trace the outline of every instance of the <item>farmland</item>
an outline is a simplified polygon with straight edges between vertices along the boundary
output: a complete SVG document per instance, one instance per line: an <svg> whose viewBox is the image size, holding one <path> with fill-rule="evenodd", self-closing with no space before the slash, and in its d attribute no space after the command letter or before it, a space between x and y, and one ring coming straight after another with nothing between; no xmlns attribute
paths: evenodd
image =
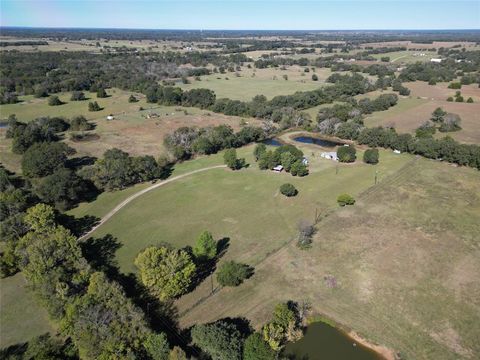
<svg viewBox="0 0 480 360"><path fill-rule="evenodd" d="M465 98L472 97L475 103L468 103L446 102L447 97L455 95L455 90L447 89L448 83L443 83L432 86L423 82L418 81L404 84L411 90L411 96L400 98L398 105L390 109L367 116L365 122L367 126L394 126L399 133L405 132L414 133L415 129L430 118L431 113L438 107L442 107L445 111L458 114L462 120L462 130L446 134L437 132L436 136L440 137L448 135L461 142L470 143L480 143L480 89L475 85L462 86L461 92Z"/></svg>
<svg viewBox="0 0 480 360"><path fill-rule="evenodd" d="M312 81L311 77L313 72L304 73L303 68L298 66L292 66L284 70L278 68L260 69L253 69L243 68L239 73L239 78L233 74L214 74L201 77L201 81L197 81L192 78L190 84L180 84L180 87L186 90L194 88L208 88L216 93L218 98L229 98L237 100L249 101L256 95L263 94L269 99L279 95L285 95L292 94L297 91L305 91L317 89L322 85L331 73L330 69L317 69L316 73L319 79L318 81ZM284 80L283 76L287 76L288 80Z"/></svg>
<svg viewBox="0 0 480 360"><path fill-rule="evenodd" d="M321 321L355 336L346 339L346 346L362 343L387 360L471 360L479 357L480 311L480 76L479 31L250 31L114 29L2 28L1 42L0 127L0 358L30 360L22 351L59 352L55 359L175 359L259 360L254 353L263 346L266 360L282 359L282 347L299 339L312 322ZM426 123L438 107L459 117L436 113L435 123ZM57 95L61 103L48 105ZM74 101L82 92L87 99Z"/></svg>

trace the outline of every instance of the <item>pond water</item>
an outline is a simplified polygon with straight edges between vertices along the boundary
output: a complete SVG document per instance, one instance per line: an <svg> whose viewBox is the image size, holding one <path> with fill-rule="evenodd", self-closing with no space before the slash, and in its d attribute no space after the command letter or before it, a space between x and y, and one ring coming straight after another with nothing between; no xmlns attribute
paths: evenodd
<svg viewBox="0 0 480 360"><path fill-rule="evenodd" d="M323 322L316 322L308 326L303 338L294 343L288 343L285 348L283 354L290 359L299 360L382 360L383 357L369 349L357 343L343 332Z"/></svg>
<svg viewBox="0 0 480 360"><path fill-rule="evenodd" d="M294 137L293 140L298 142L312 144L318 145L324 147L328 147L332 148L336 146L343 145L342 143L337 142L329 140L322 139L306 136L297 136L299 137Z"/></svg>
<svg viewBox="0 0 480 360"><path fill-rule="evenodd" d="M282 144L278 139L272 138L271 139L267 139L263 141L264 144L272 146L281 146Z"/></svg>
<svg viewBox="0 0 480 360"><path fill-rule="evenodd" d="M0 122L0 128L7 128L8 127L8 123L6 122Z"/></svg>

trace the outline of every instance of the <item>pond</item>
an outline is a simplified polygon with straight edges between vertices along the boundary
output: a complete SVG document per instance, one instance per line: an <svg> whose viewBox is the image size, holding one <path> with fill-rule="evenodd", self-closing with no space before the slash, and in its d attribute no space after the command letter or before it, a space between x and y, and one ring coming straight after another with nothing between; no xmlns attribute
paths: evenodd
<svg viewBox="0 0 480 360"><path fill-rule="evenodd" d="M319 145L319 146L332 148L336 146L343 145L342 143L334 141L316 138L308 136L298 136L293 138L293 140L299 142L303 143Z"/></svg>
<svg viewBox="0 0 480 360"><path fill-rule="evenodd" d="M0 122L0 128L7 128L8 127L8 123L6 122Z"/></svg>
<svg viewBox="0 0 480 360"><path fill-rule="evenodd" d="M261 142L267 145L274 146L281 146L282 144L279 140L274 138L269 138L271 139L267 139Z"/></svg>
<svg viewBox="0 0 480 360"><path fill-rule="evenodd" d="M283 354L290 359L299 360L383 360L383 357L371 350L357 343L343 332L323 322L316 322L308 326L303 338L294 343L288 343L285 348Z"/></svg>

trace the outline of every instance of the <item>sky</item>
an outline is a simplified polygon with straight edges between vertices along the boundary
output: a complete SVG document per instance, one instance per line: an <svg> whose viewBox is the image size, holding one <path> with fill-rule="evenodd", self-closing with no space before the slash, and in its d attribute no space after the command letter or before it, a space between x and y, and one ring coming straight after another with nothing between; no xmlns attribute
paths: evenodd
<svg viewBox="0 0 480 360"><path fill-rule="evenodd" d="M324 1L320 0L272 0L254 1L222 0L212 1L196 0L190 1L176 0L0 0L1 26L48 27L116 28L167 29L278 30L335 30L398 29L480 29L480 0L379 0L375 1L349 0Z"/></svg>

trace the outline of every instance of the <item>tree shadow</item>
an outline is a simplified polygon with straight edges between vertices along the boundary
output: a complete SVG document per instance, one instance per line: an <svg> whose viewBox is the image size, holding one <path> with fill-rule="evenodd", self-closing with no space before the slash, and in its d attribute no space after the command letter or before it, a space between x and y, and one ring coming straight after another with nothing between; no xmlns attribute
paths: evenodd
<svg viewBox="0 0 480 360"><path fill-rule="evenodd" d="M23 355L26 351L28 347L28 343L21 343L13 345L12 345L2 349L0 349L0 359L23 359Z"/></svg>
<svg viewBox="0 0 480 360"><path fill-rule="evenodd" d="M75 217L64 213L59 213L57 217L58 222L62 225L70 230L74 235L78 237L87 232L100 222L100 218L90 215L86 215L80 218Z"/></svg>
<svg viewBox="0 0 480 360"><path fill-rule="evenodd" d="M118 272L118 264L115 255L116 251L122 247L122 244L114 237L110 233L101 238L95 238L91 237L80 243L82 254L92 267L94 270L103 272L109 276L114 273Z"/></svg>
<svg viewBox="0 0 480 360"><path fill-rule="evenodd" d="M174 169L174 163L169 163L163 166L162 166L159 177L159 179L164 180L171 176L172 173Z"/></svg>
<svg viewBox="0 0 480 360"><path fill-rule="evenodd" d="M244 317L236 317L234 318L228 317L226 318L222 318L220 321L230 324L234 325L237 329L242 335L242 336L246 338L254 332L254 328L251 326L250 322L251 321Z"/></svg>
<svg viewBox="0 0 480 360"><path fill-rule="evenodd" d="M85 166L93 165L97 159L96 157L88 156L80 156L82 157L78 157L72 158L67 160L66 167L71 169L73 170L77 170Z"/></svg>

